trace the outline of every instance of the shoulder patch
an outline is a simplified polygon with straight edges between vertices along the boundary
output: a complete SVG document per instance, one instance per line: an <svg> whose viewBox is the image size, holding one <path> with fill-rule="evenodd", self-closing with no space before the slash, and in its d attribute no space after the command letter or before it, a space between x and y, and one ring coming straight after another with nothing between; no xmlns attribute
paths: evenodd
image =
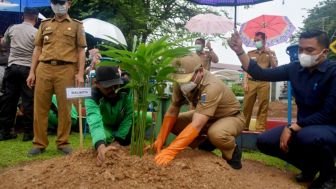
<svg viewBox="0 0 336 189"><path fill-rule="evenodd" d="M75 21L81 24L83 24L83 22L79 20L75 19L72 19Z"/></svg>
<svg viewBox="0 0 336 189"><path fill-rule="evenodd" d="M53 18L47 18L41 21L42 22L43 22L51 20Z"/></svg>
<svg viewBox="0 0 336 189"><path fill-rule="evenodd" d="M201 104L203 104L204 105L206 101L206 97L207 95L208 94L204 93L202 94L201 95Z"/></svg>
<svg viewBox="0 0 336 189"><path fill-rule="evenodd" d="M258 51L256 50L250 50L252 51L248 51L248 53L253 53Z"/></svg>

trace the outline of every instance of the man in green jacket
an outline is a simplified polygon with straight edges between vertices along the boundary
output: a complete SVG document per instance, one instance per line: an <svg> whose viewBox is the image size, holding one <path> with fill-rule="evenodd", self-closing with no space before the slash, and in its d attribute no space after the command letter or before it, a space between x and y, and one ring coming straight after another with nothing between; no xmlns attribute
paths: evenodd
<svg viewBox="0 0 336 189"><path fill-rule="evenodd" d="M127 90L121 90L117 91L117 89L121 87L125 84L125 80L122 79L120 75L117 67L107 66L100 66L96 68L96 79L95 83L96 85L92 90L92 97L85 100L87 121L89 125L93 144L98 153L97 160L97 164L100 165L104 162L106 150L107 151L114 148L107 145L113 142L116 142L124 146L130 144L131 134L131 130L133 119L133 99L132 94Z"/></svg>

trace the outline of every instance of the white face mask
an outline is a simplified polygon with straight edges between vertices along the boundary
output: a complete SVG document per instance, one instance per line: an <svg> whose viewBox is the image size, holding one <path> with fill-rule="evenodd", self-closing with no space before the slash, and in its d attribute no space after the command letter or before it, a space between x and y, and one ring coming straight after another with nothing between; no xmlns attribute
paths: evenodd
<svg viewBox="0 0 336 189"><path fill-rule="evenodd" d="M323 51L317 55L308 55L304 53L299 54L299 58L300 64L301 66L307 68L315 66L317 64L318 64L317 60L319 56L323 53Z"/></svg>
<svg viewBox="0 0 336 189"><path fill-rule="evenodd" d="M181 90L184 94L185 95L186 95L191 92L191 91L197 87L197 84L193 81L189 81L191 82L185 83L180 84L180 88ZM198 77L198 75L197 73L195 80L196 81Z"/></svg>
<svg viewBox="0 0 336 189"><path fill-rule="evenodd" d="M181 90L184 94L185 95L186 95L194 89L197 85L195 82L187 82L189 83L184 83L180 84L180 88Z"/></svg>
<svg viewBox="0 0 336 189"><path fill-rule="evenodd" d="M64 5L56 4L56 5L51 3L51 7L54 13L57 15L63 16L63 15L67 14L68 10L67 6L65 3Z"/></svg>

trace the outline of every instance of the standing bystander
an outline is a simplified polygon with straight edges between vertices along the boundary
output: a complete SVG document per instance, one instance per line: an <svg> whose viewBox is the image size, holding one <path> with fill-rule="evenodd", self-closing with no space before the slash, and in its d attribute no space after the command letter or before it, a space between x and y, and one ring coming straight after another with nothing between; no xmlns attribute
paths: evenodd
<svg viewBox="0 0 336 189"><path fill-rule="evenodd" d="M216 63L218 63L218 57L214 51L213 50L211 46L211 44L209 40L205 45L205 40L202 38L200 38L195 41L196 51L197 55L202 59L202 65L206 70L210 71L211 63L211 62Z"/></svg>
<svg viewBox="0 0 336 189"><path fill-rule="evenodd" d="M27 85L31 87L35 85L34 112L34 134L33 147L28 153L29 156L37 155L43 152L48 145L47 131L48 123L48 116L51 105L51 99L54 92L57 98L58 112L58 123L56 144L58 149L67 155L73 151L68 140L71 128L71 101L66 98L66 88L74 86L76 80L76 86L82 86L84 82L83 76L84 72L85 56L85 49L86 45L85 34L82 23L80 21L70 18L68 14L68 9L70 8L71 2L67 0L51 0L51 8L55 14L54 18L43 20L35 38L35 46L32 65L29 76L27 79Z"/></svg>
<svg viewBox="0 0 336 189"><path fill-rule="evenodd" d="M243 111L246 121L245 130L249 130L249 126L253 110L253 107L257 99L259 108L258 109L255 129L258 131L265 131L267 118L268 109L270 92L270 83L266 81L261 81L257 80L250 75L244 71L244 100ZM256 49L248 52L248 56L252 59L256 61L259 66L263 68L273 68L277 66L277 59L275 53L265 46L266 44L266 37L265 33L261 32L257 32L254 39L255 43Z"/></svg>
<svg viewBox="0 0 336 189"><path fill-rule="evenodd" d="M0 98L1 103L0 104L0 140L4 140L16 138L16 134L10 132L11 128L14 128L18 102L21 95L24 112L23 122L24 126L24 132L23 141L27 141L32 140L33 136L33 90L26 85L26 78L28 77L30 68L32 61L32 56L34 48L34 37L37 31L37 30L34 26L37 20L38 14L38 10L26 7L24 10L24 19L23 23L15 25L7 29L6 33L1 41L1 46L10 46L10 52L8 62L8 66L5 71L2 89L3 94Z"/></svg>

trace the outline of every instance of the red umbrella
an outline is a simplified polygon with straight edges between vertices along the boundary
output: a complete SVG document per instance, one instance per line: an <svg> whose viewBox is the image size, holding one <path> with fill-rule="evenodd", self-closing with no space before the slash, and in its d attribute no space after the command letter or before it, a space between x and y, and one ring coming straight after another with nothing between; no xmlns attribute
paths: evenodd
<svg viewBox="0 0 336 189"><path fill-rule="evenodd" d="M240 32L239 32L243 42L247 47L255 47L254 38L256 32L263 32L265 33L267 37L266 44L268 46L272 46L280 43L285 42L291 37L295 29L295 27L289 20L286 16L263 15L260 16L255 18L241 25Z"/></svg>

